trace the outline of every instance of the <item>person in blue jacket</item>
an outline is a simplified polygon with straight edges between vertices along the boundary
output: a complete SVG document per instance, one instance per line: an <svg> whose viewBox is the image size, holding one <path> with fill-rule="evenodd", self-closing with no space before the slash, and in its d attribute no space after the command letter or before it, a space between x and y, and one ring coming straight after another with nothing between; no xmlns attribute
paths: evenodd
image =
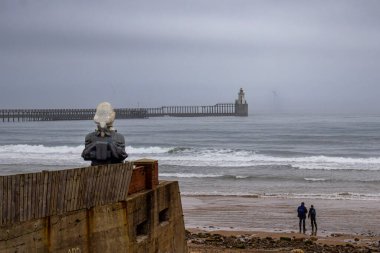
<svg viewBox="0 0 380 253"><path fill-rule="evenodd" d="M312 204L309 210L308 217L310 219L311 223L312 230L312 234L315 234L316 236L317 230L316 215L316 211L313 205ZM314 229L315 227L315 231Z"/></svg>
<svg viewBox="0 0 380 253"><path fill-rule="evenodd" d="M297 212L299 220L299 233L301 233L301 226L303 229L303 233L307 232L306 231L305 223L306 217L306 215L308 211L303 201L300 206L297 208Z"/></svg>

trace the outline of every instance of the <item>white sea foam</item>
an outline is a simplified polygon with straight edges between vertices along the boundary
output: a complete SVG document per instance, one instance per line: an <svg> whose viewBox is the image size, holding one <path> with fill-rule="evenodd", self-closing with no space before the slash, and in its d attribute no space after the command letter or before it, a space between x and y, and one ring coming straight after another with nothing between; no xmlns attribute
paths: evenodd
<svg viewBox="0 0 380 253"><path fill-rule="evenodd" d="M366 193L344 192L338 192L336 193L314 193L316 194L310 193L278 193L270 195L265 195L262 197L274 197L272 196L280 197L296 199L322 199L343 200L380 200L380 194L376 193Z"/></svg>
<svg viewBox="0 0 380 253"><path fill-rule="evenodd" d="M252 152L234 152L228 153L215 150L213 153L208 150L196 153L171 156L166 155L157 157L162 164L182 166L197 166L230 167L244 167L264 165L274 165L285 166L302 169L335 170L347 169L350 170L380 170L380 157L368 158L331 157L325 156L290 157L277 157L260 154L256 154Z"/></svg>
<svg viewBox="0 0 380 253"><path fill-rule="evenodd" d="M81 153L84 147L84 146L81 145L77 146L56 146L52 147L41 145L33 145L19 144L17 145L6 145L0 146L0 154L6 153L11 154L17 154L21 156L23 154L72 154Z"/></svg>
<svg viewBox="0 0 380 253"><path fill-rule="evenodd" d="M213 191L215 192L182 192L181 194L184 196L220 196L233 197L268 198L273 198L296 199L317 199L340 200L380 200L380 194L374 193L356 193L352 192L332 193L306 193L302 194L292 193L271 193L259 194L255 193L235 192L219 192Z"/></svg>
<svg viewBox="0 0 380 253"><path fill-rule="evenodd" d="M312 182L321 181L326 181L326 179L324 178L304 178L304 180L309 181L314 181Z"/></svg>
<svg viewBox="0 0 380 253"><path fill-rule="evenodd" d="M130 160L146 157L159 160L161 165L205 167L209 166L216 167L249 167L263 165L285 166L289 168L327 170L369 170L380 171L380 157L364 158L337 157L323 156L283 157L259 154L252 151L223 149L195 149L175 147L160 147L156 146L144 147L139 147L127 146L126 149ZM66 162L70 164L84 164L80 156L84 147L83 145L75 146L58 146L30 145L21 144L17 145L4 145L0 146L0 164L24 164L31 163L52 164L56 163L63 164Z"/></svg>
<svg viewBox="0 0 380 253"><path fill-rule="evenodd" d="M250 176L246 176L239 175L235 176L236 178L237 179L245 179L249 177Z"/></svg>
<svg viewBox="0 0 380 253"><path fill-rule="evenodd" d="M152 147L154 146L148 147L137 147L127 146L126 149L128 153L133 154L162 154L170 152L170 151L174 149L170 147L169 148L161 147Z"/></svg>
<svg viewBox="0 0 380 253"><path fill-rule="evenodd" d="M72 166L88 164L80 156L84 146L60 146L50 147L42 145L8 145L0 146L0 164L6 164L15 165L19 164L26 165L56 165L60 166L65 165L74 165Z"/></svg>
<svg viewBox="0 0 380 253"><path fill-rule="evenodd" d="M212 178L223 177L223 175L213 174L204 174L186 173L160 173L159 176L162 177L167 177L184 178Z"/></svg>

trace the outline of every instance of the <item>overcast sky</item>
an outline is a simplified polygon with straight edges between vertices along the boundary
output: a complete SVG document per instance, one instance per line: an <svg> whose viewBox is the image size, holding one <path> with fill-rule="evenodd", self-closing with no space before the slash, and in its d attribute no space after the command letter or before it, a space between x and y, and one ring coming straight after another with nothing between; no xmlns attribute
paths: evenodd
<svg viewBox="0 0 380 253"><path fill-rule="evenodd" d="M352 113L380 113L380 0L352 1L348 0L322 1L286 0L280 1L260 0L164 0L156 1L134 0L119 1L81 0L0 0L0 108L94 108L100 101L109 101L116 107L156 107L166 105L210 105L220 102L234 102L240 87L244 88L251 113L282 112Z"/></svg>

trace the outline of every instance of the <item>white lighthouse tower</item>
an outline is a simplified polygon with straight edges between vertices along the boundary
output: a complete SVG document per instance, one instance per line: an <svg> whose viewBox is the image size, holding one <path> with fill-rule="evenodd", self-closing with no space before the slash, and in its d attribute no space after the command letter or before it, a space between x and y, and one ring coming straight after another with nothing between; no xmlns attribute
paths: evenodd
<svg viewBox="0 0 380 253"><path fill-rule="evenodd" d="M235 112L237 116L248 116L248 105L245 98L245 94L242 88L240 88L240 90L238 94L238 99L236 99L235 104Z"/></svg>
<svg viewBox="0 0 380 253"><path fill-rule="evenodd" d="M245 95L245 94L242 88L240 88L240 90L238 94L238 99L236 100L236 104L246 104Z"/></svg>

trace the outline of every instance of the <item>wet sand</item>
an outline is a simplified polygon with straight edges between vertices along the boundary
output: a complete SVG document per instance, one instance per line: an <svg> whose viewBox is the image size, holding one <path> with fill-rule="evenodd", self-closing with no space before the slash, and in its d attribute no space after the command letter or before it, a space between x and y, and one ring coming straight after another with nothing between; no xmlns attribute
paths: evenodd
<svg viewBox="0 0 380 253"><path fill-rule="evenodd" d="M324 200L267 198L253 198L229 196L182 196L182 201L186 228L194 228L212 231L224 230L229 231L237 230L244 231L283 232L298 232L298 221L296 209L303 200L308 208L313 204L317 211L318 236L327 236L333 233L338 233L358 235L380 235L380 202L376 201L360 200ZM310 220L307 220L307 235L311 232Z"/></svg>

